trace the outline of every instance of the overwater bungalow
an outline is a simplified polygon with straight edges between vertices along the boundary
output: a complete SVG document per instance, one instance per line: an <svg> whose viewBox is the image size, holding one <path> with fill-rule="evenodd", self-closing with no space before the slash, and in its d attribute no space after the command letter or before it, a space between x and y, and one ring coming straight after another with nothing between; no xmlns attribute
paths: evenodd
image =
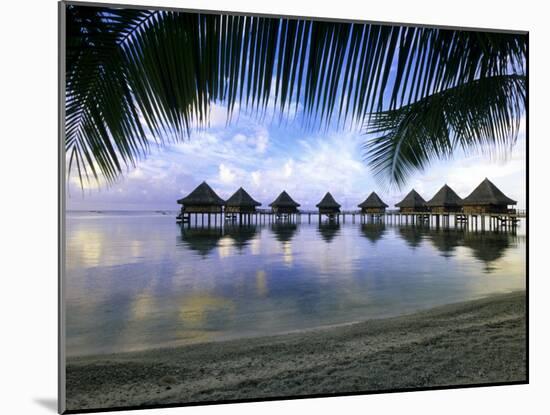
<svg viewBox="0 0 550 415"><path fill-rule="evenodd" d="M463 212L466 214L499 213L509 213L509 205L515 205L517 202L508 197L490 181L486 177L474 190L472 193L463 200Z"/></svg>
<svg viewBox="0 0 550 415"><path fill-rule="evenodd" d="M436 213L445 213L460 212L462 209L462 200L456 193L452 188L445 184L426 204L430 209L431 212Z"/></svg>
<svg viewBox="0 0 550 415"><path fill-rule="evenodd" d="M413 189L405 196L403 200L394 205L399 208L401 213L427 212L428 208L424 199Z"/></svg>
<svg viewBox="0 0 550 415"><path fill-rule="evenodd" d="M269 205L272 209L273 213L279 217L283 215L289 215L299 213L298 208L300 204L294 201L286 191L284 191Z"/></svg>
<svg viewBox="0 0 550 415"><path fill-rule="evenodd" d="M316 206L319 211L319 217L324 214L328 216L330 220L335 218L334 217L340 213L340 209L341 205L335 201L333 197L330 192L327 192L323 198Z"/></svg>
<svg viewBox="0 0 550 415"><path fill-rule="evenodd" d="M361 212L363 215L368 214L384 214L386 209L388 205L384 203L376 193L372 192L363 202L358 205L359 208L361 208Z"/></svg>
<svg viewBox="0 0 550 415"><path fill-rule="evenodd" d="M247 217L250 222L250 215L256 212L256 208L262 204L254 200L241 186L225 203L225 210L226 218L235 219L237 214L239 215L239 222L242 222L243 214Z"/></svg>
<svg viewBox="0 0 550 415"><path fill-rule="evenodd" d="M256 207L261 206L261 203L254 200L241 186L225 203L225 213L252 213L256 212Z"/></svg>
<svg viewBox="0 0 550 415"><path fill-rule="evenodd" d="M178 204L182 205L181 210L181 217L183 221L190 221L190 214L207 214L209 223L211 214L217 215L222 213L225 201L215 193L213 189L204 181L198 186L187 196L177 201Z"/></svg>

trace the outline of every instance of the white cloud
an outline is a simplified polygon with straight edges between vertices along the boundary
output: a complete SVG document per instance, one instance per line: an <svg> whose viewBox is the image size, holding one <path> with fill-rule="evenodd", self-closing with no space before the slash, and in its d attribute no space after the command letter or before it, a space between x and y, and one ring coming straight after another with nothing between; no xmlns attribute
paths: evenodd
<svg viewBox="0 0 550 415"><path fill-rule="evenodd" d="M403 191L386 191L377 186L368 167L362 158L362 147L365 137L355 132L306 133L301 129L290 126L270 125L241 113L239 119L226 126L225 107L214 106L212 110L211 127L194 133L189 139L162 149L155 149L147 159L140 162L138 167L131 170L112 186L95 189L95 183L89 184L91 189L81 198L78 179L72 176L68 186L75 197L69 198L69 208L109 209L136 208L178 208L174 201L188 193L203 180L207 181L221 197L228 197L241 185L266 207L284 188L306 209L312 208L328 190L346 208L354 207L374 189L391 206L414 187L426 198L430 197L446 182L462 196L466 196L484 177L488 177L507 194L520 202L519 207L525 206L525 133L523 129L518 141L509 158L505 161L478 154L468 156L459 154L452 160L435 162L422 173L414 174Z"/></svg>
<svg viewBox="0 0 550 415"><path fill-rule="evenodd" d="M269 142L269 139L267 135L263 135L263 134L257 137L256 146L256 150L260 153L265 153L266 150Z"/></svg>
<svg viewBox="0 0 550 415"><path fill-rule="evenodd" d="M222 183L233 183L234 179L235 179L235 175L230 168L223 164L219 164L219 178Z"/></svg>
<svg viewBox="0 0 550 415"><path fill-rule="evenodd" d="M233 140L237 143L245 143L247 141L247 137L243 134L241 133L237 133L233 138Z"/></svg>
<svg viewBox="0 0 550 415"><path fill-rule="evenodd" d="M293 171L293 167L294 163L292 159L289 159L284 165L283 167L282 176L286 179L290 178L292 175Z"/></svg>
<svg viewBox="0 0 550 415"><path fill-rule="evenodd" d="M227 122L227 107L219 104L211 104L210 108L209 121L209 128L217 128L224 127Z"/></svg>
<svg viewBox="0 0 550 415"><path fill-rule="evenodd" d="M253 171L251 174L252 184L253 182L254 186L259 186L261 183L261 172L259 171Z"/></svg>

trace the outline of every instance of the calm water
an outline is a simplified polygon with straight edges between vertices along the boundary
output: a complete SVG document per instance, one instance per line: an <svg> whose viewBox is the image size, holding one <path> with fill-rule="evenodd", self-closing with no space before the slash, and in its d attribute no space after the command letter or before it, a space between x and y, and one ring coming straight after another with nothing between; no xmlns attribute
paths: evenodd
<svg viewBox="0 0 550 415"><path fill-rule="evenodd" d="M67 276L66 280L67 354L75 355L129 351L157 347L277 333L400 314L439 305L525 288L525 260L526 242L522 224L516 233L478 233L453 230L439 231L422 228L353 224L327 225L312 224L229 227L223 229L187 229L175 224L175 214L141 213L73 213L67 216Z"/></svg>

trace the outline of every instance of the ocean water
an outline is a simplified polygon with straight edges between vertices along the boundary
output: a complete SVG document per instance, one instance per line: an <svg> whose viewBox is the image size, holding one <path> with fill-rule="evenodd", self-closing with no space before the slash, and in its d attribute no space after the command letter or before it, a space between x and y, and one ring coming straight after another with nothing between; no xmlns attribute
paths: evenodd
<svg viewBox="0 0 550 415"><path fill-rule="evenodd" d="M281 333L409 313L438 305L479 298L492 294L524 289L526 284L526 241L523 222L516 232L476 232L452 229L446 230L421 227L352 223L320 224L315 220L298 224L235 226L208 228L180 226L175 223L175 213L145 212L68 212L66 224L66 352L70 356L133 351L161 347Z"/></svg>

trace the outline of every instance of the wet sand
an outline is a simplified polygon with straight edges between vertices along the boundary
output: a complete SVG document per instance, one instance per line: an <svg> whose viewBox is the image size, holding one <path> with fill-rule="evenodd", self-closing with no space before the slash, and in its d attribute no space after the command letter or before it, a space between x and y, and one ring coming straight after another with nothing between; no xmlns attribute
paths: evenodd
<svg viewBox="0 0 550 415"><path fill-rule="evenodd" d="M453 385L526 381L525 292L515 292L469 302L448 305L400 317L372 320L354 324L282 335L193 345L140 352L72 358L67 361L67 409L72 410L198 402L203 401L253 399L286 396L372 391Z"/></svg>

